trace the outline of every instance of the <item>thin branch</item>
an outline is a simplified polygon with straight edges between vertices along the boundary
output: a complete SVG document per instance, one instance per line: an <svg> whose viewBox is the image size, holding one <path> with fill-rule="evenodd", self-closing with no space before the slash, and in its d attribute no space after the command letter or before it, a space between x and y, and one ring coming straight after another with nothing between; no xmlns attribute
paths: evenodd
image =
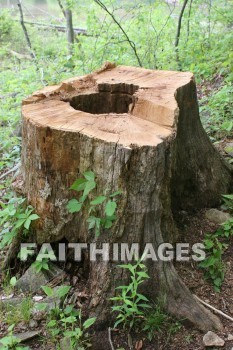
<svg viewBox="0 0 233 350"><path fill-rule="evenodd" d="M181 70L181 65L179 57L179 51L178 49L180 37L181 29L183 15L187 4L189 0L184 0L184 2L179 16L178 23L177 31L176 36L175 44L176 58L178 65L179 70Z"/></svg>
<svg viewBox="0 0 233 350"><path fill-rule="evenodd" d="M108 337L111 348L111 350L115 350L112 342L111 335L111 329L109 326L108 331Z"/></svg>
<svg viewBox="0 0 233 350"><path fill-rule="evenodd" d="M217 309L209 304L205 302L195 295L193 295L198 301L210 309L214 311L220 315L233 322L233 318L227 315L221 311Z"/></svg>
<svg viewBox="0 0 233 350"><path fill-rule="evenodd" d="M179 43L181 28L183 15L187 4L188 2L188 0L184 0L184 1L179 17L177 31L175 43L175 47L178 47Z"/></svg>
<svg viewBox="0 0 233 350"><path fill-rule="evenodd" d="M61 1L62 0L57 0L59 6L65 18L66 18L66 13Z"/></svg>
<svg viewBox="0 0 233 350"><path fill-rule="evenodd" d="M26 39L28 46L30 50L30 54L33 59L37 58L36 57L34 52L33 51L29 36L25 25L24 22L23 12L22 8L21 3L22 0L17 0L17 5L19 9L20 17L20 22Z"/></svg>
<svg viewBox="0 0 233 350"><path fill-rule="evenodd" d="M14 167L10 169L5 173L0 176L0 180L4 179L4 178L13 172L17 171L20 166L20 163L17 163Z"/></svg>
<svg viewBox="0 0 233 350"><path fill-rule="evenodd" d="M130 39L128 35L117 19L115 17L112 12L110 12L106 6L99 0L94 0L94 2L100 6L104 11L108 13L119 28L125 37L126 37L127 41L134 52L135 56L136 56L139 66L143 67L142 66L142 63L137 52L136 46L134 42L131 40Z"/></svg>
<svg viewBox="0 0 233 350"><path fill-rule="evenodd" d="M190 29L190 23L191 13L193 0L190 0L189 12L188 14L187 29L187 34L186 43L187 43L189 39Z"/></svg>

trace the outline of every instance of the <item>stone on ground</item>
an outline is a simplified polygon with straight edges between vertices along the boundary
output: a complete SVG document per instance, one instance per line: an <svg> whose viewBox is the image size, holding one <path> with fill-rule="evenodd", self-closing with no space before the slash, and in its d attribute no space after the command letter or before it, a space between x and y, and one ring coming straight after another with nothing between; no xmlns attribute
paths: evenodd
<svg viewBox="0 0 233 350"><path fill-rule="evenodd" d="M203 342L206 347L214 347L212 346L219 347L223 347L225 343L225 341L212 331L208 331L204 336L203 338Z"/></svg>

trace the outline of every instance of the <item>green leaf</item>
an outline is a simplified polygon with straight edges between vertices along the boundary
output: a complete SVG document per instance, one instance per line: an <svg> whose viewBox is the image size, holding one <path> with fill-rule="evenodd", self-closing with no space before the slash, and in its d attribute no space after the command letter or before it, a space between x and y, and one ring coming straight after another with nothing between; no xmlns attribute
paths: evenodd
<svg viewBox="0 0 233 350"><path fill-rule="evenodd" d="M15 224L14 227L15 229L19 228L24 225L25 221L25 219L18 219Z"/></svg>
<svg viewBox="0 0 233 350"><path fill-rule="evenodd" d="M55 320L50 320L52 321L48 322L47 327L55 327L57 323L57 321Z"/></svg>
<svg viewBox="0 0 233 350"><path fill-rule="evenodd" d="M148 274L146 272L142 271L137 271L139 272L136 272L138 276L139 276L146 279L150 278Z"/></svg>
<svg viewBox="0 0 233 350"><path fill-rule="evenodd" d="M69 291L71 287L69 286L60 286L55 292L56 295L61 298L65 296L66 296Z"/></svg>
<svg viewBox="0 0 233 350"><path fill-rule="evenodd" d="M78 202L79 201L75 199L71 199L68 203L66 207L70 213L80 212L78 211L80 211L82 207L82 203Z"/></svg>
<svg viewBox="0 0 233 350"><path fill-rule="evenodd" d="M24 229L25 227L28 231L31 223L31 222L30 218L29 218L25 221L24 225Z"/></svg>
<svg viewBox="0 0 233 350"><path fill-rule="evenodd" d="M95 178L95 174L91 171L88 171L83 174L86 180L94 182Z"/></svg>
<svg viewBox="0 0 233 350"><path fill-rule="evenodd" d="M89 230L94 228L96 224L96 217L92 216L88 218L87 221L89 224L88 228Z"/></svg>
<svg viewBox="0 0 233 350"><path fill-rule="evenodd" d="M115 201L113 201L109 200L106 205L105 210L105 212L107 216L112 216L114 213L116 209L117 205Z"/></svg>
<svg viewBox="0 0 233 350"><path fill-rule="evenodd" d="M85 196L86 196L96 187L96 183L93 181L88 181L86 184L83 194Z"/></svg>
<svg viewBox="0 0 233 350"><path fill-rule="evenodd" d="M70 188L71 190L80 191L84 190L87 180L82 178L81 178L79 179L78 179L74 182Z"/></svg>
<svg viewBox="0 0 233 350"><path fill-rule="evenodd" d="M48 304L46 303L39 303L35 305L35 308L39 311L44 311L48 308Z"/></svg>
<svg viewBox="0 0 233 350"><path fill-rule="evenodd" d="M110 198L117 197L115 196L119 195L123 193L121 191L117 191L109 195Z"/></svg>
<svg viewBox="0 0 233 350"><path fill-rule="evenodd" d="M105 220L104 223L104 228L108 229L112 227L113 226L113 222L110 220Z"/></svg>
<svg viewBox="0 0 233 350"><path fill-rule="evenodd" d="M29 218L31 221L36 220L40 218L37 214L31 214L29 217Z"/></svg>
<svg viewBox="0 0 233 350"><path fill-rule="evenodd" d="M10 280L10 284L12 287L16 287L15 286L17 282L17 280L15 276L13 276Z"/></svg>
<svg viewBox="0 0 233 350"><path fill-rule="evenodd" d="M50 297L54 295L54 291L51 287L45 286L41 286L42 289L48 297Z"/></svg>
<svg viewBox="0 0 233 350"><path fill-rule="evenodd" d="M83 325L83 328L86 329L93 325L95 323L96 319L96 317L92 317L94 318L90 318L85 321Z"/></svg>
<svg viewBox="0 0 233 350"><path fill-rule="evenodd" d="M97 197L89 203L92 205L96 205L101 204L105 201L107 197L105 196L99 196Z"/></svg>
<svg viewBox="0 0 233 350"><path fill-rule="evenodd" d="M77 320L75 316L68 316L70 317L62 318L61 320L62 322L67 323L73 323Z"/></svg>

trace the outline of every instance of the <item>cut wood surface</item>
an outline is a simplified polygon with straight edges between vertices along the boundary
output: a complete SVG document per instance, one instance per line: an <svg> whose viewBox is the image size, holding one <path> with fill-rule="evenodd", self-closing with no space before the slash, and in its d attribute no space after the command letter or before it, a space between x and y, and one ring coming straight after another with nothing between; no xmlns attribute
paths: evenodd
<svg viewBox="0 0 233 350"><path fill-rule="evenodd" d="M41 127L46 126L57 130L80 132L89 136L111 142L116 142L120 145L129 147L133 145L156 145L161 142L172 133L176 123L176 118L178 110L176 101L174 96L178 87L188 84L193 77L191 73L187 73L156 71L150 71L123 66L92 75L83 79L77 78L68 80L59 86L46 88L38 93L34 93L34 98L25 101L24 104L35 101L38 103L24 106L23 111L24 117Z"/></svg>
<svg viewBox="0 0 233 350"><path fill-rule="evenodd" d="M23 118L22 167L23 190L28 200L34 207L40 218L34 226L33 239L40 243L61 241L65 239L70 242L80 242L139 243L142 248L146 243L150 243L157 249L162 242L176 242L178 232L173 217L174 211L181 210L198 209L218 204L222 193L230 193L232 189L232 171L213 147L200 122L194 77L189 72L156 71L133 67L117 66L107 63L103 68L89 75L69 79L56 86L47 87L29 97L23 102L22 113ZM222 326L218 319L195 300L180 278L171 262L147 260L146 264L151 278L145 284L145 292L150 298L163 300L168 311L180 318L188 320L204 331ZM107 189L112 193L120 189L122 194L117 213L117 219L110 231L104 231L97 240L93 231L87 228L88 209L84 208L80 213L73 215L67 212L66 204L75 194L67 189L87 170L92 170L97 176L97 195L102 195ZM127 273L116 267L116 263L103 261L92 262L87 259L87 283L91 297L89 308L91 315L96 314L99 320L105 322L110 318L110 297L114 296L115 287L128 279Z"/></svg>

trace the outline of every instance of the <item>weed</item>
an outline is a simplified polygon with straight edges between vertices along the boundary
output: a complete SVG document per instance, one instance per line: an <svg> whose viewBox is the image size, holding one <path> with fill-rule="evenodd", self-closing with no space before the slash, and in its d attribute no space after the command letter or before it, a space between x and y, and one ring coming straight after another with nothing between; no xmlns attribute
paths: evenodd
<svg viewBox="0 0 233 350"><path fill-rule="evenodd" d="M2 230L0 234L0 249L4 248L7 245L9 245L19 232L21 229L24 236L27 236L32 221L36 220L40 217L36 214L32 213L35 209L30 205L25 207L25 198L18 197L20 198L11 198L7 204L1 202L1 207L4 209L0 213L1 222L0 220L0 226L2 226Z"/></svg>
<svg viewBox="0 0 233 350"><path fill-rule="evenodd" d="M29 348L27 347L21 346L18 344L22 341L20 339L13 335L13 330L15 326L13 323L8 329L8 335L0 339L0 342L1 350L29 350Z"/></svg>
<svg viewBox="0 0 233 350"><path fill-rule="evenodd" d="M49 271L49 261L51 261L47 258L42 258L41 260L37 260L34 262L33 262L32 266L34 267L36 272L38 273L42 271Z"/></svg>
<svg viewBox="0 0 233 350"><path fill-rule="evenodd" d="M83 322L81 314L81 310L76 310L73 305L69 305L65 307L64 302L61 302L62 306L55 304L54 308L50 310L49 319L47 326L48 331L53 341L53 342L57 342L60 336L69 338L71 343L72 349L85 349L91 346L89 339L88 330L95 322L97 318L90 318ZM57 297L59 301L60 300L65 298L70 289L70 286L61 286L56 289L55 290L47 286L41 287L48 297L53 297L55 301ZM46 310L48 304L44 303L40 303L37 307L37 309L42 310Z"/></svg>
<svg viewBox="0 0 233 350"><path fill-rule="evenodd" d="M108 229L112 227L113 223L116 219L116 215L115 214L117 207L116 197L122 192L118 191L108 195L93 196L93 194L91 198L91 192L98 186L95 179L95 175L92 171L88 171L83 174L84 178L77 179L69 189L79 192L83 192L79 200L75 199L71 199L68 203L67 208L70 213L80 212L84 205L87 204L88 210L88 216L87 221L89 230L94 229L96 238L100 235L101 228Z"/></svg>
<svg viewBox="0 0 233 350"><path fill-rule="evenodd" d="M118 313L117 320L114 325L114 329L120 324L122 324L124 328L128 328L130 329L136 326L140 323L145 319L145 309L151 308L148 299L143 295L138 292L139 285L149 278L148 274L146 272L146 268L144 264L139 259L134 265L130 264L124 265L120 265L119 267L126 269L130 272L130 276L131 282L129 285L120 286L115 288L121 292L115 297L111 298L111 300L118 304L112 307L112 311Z"/></svg>

